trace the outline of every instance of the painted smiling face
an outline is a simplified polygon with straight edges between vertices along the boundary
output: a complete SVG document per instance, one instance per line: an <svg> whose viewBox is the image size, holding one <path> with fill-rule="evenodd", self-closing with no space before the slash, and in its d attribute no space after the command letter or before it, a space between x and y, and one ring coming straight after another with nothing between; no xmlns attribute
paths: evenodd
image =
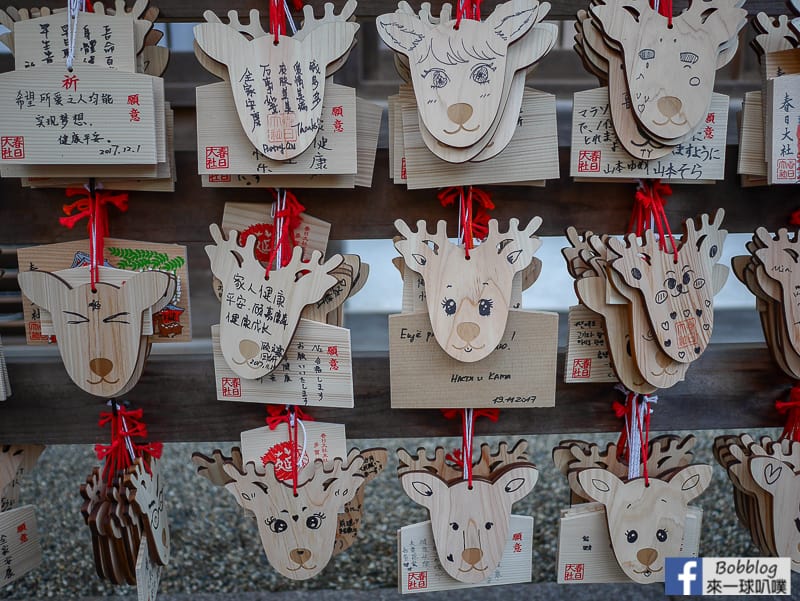
<svg viewBox="0 0 800 601"><path fill-rule="evenodd" d="M69 375L79 387L93 395L111 398L128 385L136 367L142 343L142 312L171 295L172 280L169 274L159 271L148 271L136 274L120 286L99 282L93 292L91 284L74 287L53 273L36 271L30 271L19 274L19 283L24 294L35 304L50 312L61 356Z"/></svg>
<svg viewBox="0 0 800 601"><path fill-rule="evenodd" d="M720 60L720 46L733 39L746 22L746 10L739 8L737 0L693 0L688 10L672 18L671 22L652 8L647 0L610 0L602 4L591 5L590 11L601 24L604 32L622 48L628 87L635 116L645 129L657 137L668 140L682 137L693 132L706 116L714 86L715 72L731 57L726 54L724 60Z"/></svg>
<svg viewBox="0 0 800 601"><path fill-rule="evenodd" d="M486 21L463 19L456 30L456 20L448 19L435 25L429 19L402 12L380 15L377 20L378 32L385 43L395 51L408 56L413 86L421 119L427 130L443 144L456 147L471 147L485 134L498 115L505 77L512 77L517 68L507 69L508 45L529 32L537 20L537 14L540 8L538 0L513 0L498 6ZM530 65L532 57L524 57Z"/></svg>
<svg viewBox="0 0 800 601"><path fill-rule="evenodd" d="M448 241L445 221L439 221L435 234L428 233L425 221L418 221L418 231L413 232L403 220L396 220L395 225L403 237L394 243L408 267L424 277L428 310L435 338L443 350L452 357L462 362L475 362L488 356L497 346L505 330L511 298L512 282L515 273L524 269L530 264L542 241L534 235L542 220L536 216L524 229L519 229L519 220L512 218L507 232L499 232L497 220L489 220L489 235L484 242L470 251L468 260L463 248Z"/></svg>
<svg viewBox="0 0 800 601"><path fill-rule="evenodd" d="M689 502L703 492L710 483L712 472L711 465L690 465L676 471L668 482L652 478L647 486L643 477L625 483L606 469L594 468L581 471L578 475L579 484L591 499L604 504L613 551L621 568L628 577L639 583L663 582L665 558L680 556Z"/></svg>

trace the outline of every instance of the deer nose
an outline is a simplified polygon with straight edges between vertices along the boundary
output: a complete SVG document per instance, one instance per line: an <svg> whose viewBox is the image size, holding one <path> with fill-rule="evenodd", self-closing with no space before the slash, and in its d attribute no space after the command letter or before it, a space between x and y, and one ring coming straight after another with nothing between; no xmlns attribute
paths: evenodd
<svg viewBox="0 0 800 601"><path fill-rule="evenodd" d="M657 104L658 109L665 117L670 118L679 113L682 107L682 102L679 98L672 96L665 96L658 99Z"/></svg>
<svg viewBox="0 0 800 601"><path fill-rule="evenodd" d="M641 563L646 566L650 566L658 557L658 553L655 549L651 548L641 548L637 553L637 560Z"/></svg>
<svg viewBox="0 0 800 601"><path fill-rule="evenodd" d="M472 322L463 322L457 325L457 333L465 342L469 342L475 339L480 333L480 327L476 323Z"/></svg>
<svg viewBox="0 0 800 601"><path fill-rule="evenodd" d="M467 548L462 551L462 559L467 563L473 566L477 564L482 558L483 554L481 548Z"/></svg>
<svg viewBox="0 0 800 601"><path fill-rule="evenodd" d="M243 358L248 361L258 355L260 348L259 344L254 341L246 339L242 339L239 344L239 351Z"/></svg>
<svg viewBox="0 0 800 601"><path fill-rule="evenodd" d="M461 126L469 120L473 113L473 108L468 103L456 103L449 106L447 110L448 119Z"/></svg>
<svg viewBox="0 0 800 601"><path fill-rule="evenodd" d="M302 565L311 558L311 550L304 548L297 548L289 551L289 556L294 562Z"/></svg>
<svg viewBox="0 0 800 601"><path fill-rule="evenodd" d="M97 375L102 378L109 374L113 370L114 366L113 362L111 360L104 358L97 358L90 360L89 365L90 370Z"/></svg>

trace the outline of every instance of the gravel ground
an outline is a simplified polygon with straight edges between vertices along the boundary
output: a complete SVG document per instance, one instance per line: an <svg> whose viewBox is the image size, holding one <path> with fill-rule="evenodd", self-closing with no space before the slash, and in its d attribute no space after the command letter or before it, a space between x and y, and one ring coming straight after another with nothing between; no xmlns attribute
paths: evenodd
<svg viewBox="0 0 800 601"><path fill-rule="evenodd" d="M217 447L229 451L232 443L166 443L163 457L168 480L169 515L172 538L172 558L161 579L161 593L236 593L314 589L382 589L396 587L396 531L398 527L427 519L427 512L405 496L395 475L397 464L393 451L388 469L367 489L364 521L357 543L344 554L336 557L318 577L305 582L293 582L278 575L267 563L253 520L246 518L229 494L197 476L189 458L194 450L208 454ZM136 594L132 587L110 585L98 578L94 569L89 531L80 514L79 486L97 462L90 445L50 446L22 485L22 501L36 504L44 554L43 566L0 591L1 599L98 597ZM532 494L515 505L513 512L535 516L534 566L533 579L538 582L554 582L559 510L570 500L566 480L555 469L550 458L551 449L564 437L602 442L616 439L614 435L538 436L529 438L531 459L540 467L540 478ZM714 463L710 448L716 432L699 432L695 461L713 463L715 470L712 485L698 500L705 512L700 554L707 556L755 556L759 553L735 518L730 483L722 470ZM425 443L453 447L459 440L359 440L359 447L385 446L391 451L401 446L412 450ZM484 441L496 446L499 437L476 437L475 446ZM777 436L778 430L762 432Z"/></svg>

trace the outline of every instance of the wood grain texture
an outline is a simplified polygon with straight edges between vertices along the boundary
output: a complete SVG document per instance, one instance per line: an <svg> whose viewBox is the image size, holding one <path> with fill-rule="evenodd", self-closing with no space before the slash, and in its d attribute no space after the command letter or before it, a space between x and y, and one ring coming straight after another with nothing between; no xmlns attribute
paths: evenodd
<svg viewBox="0 0 800 601"><path fill-rule="evenodd" d="M246 17L251 9L264 9L264 2L259 0L208 0L202 3L198 3L192 0L163 0L157 4L160 10L159 22L201 22L203 10L210 9L219 14L223 14L228 10L234 10L242 17ZM397 0L370 0L359 3L355 14L360 18L372 18L397 9ZM554 3L548 15L548 19L573 19L578 10L586 8L587 0L560 0ZM784 5L773 0L748 0L744 7L752 16L763 10L770 14L785 10ZM14 4L18 9L45 6L60 8L64 6L63 0L17 0ZM482 12L489 14L501 0L485 0L481 5ZM443 0L431 0L431 13L439 14ZM318 17L322 13L320 0L312 0ZM346 0L332 0L338 11ZM293 13L296 18L302 14L298 11ZM684 2L675 8L683 7Z"/></svg>
<svg viewBox="0 0 800 601"><path fill-rule="evenodd" d="M653 415L652 430L764 428L781 426L786 420L775 411L772 400L782 395L791 383L776 367L764 345L714 344L693 365L691 377L673 387ZM148 414L148 429L153 440L177 441L237 440L242 430L263 425L264 410L244 403L223 403L216 400L210 345L167 356L156 350L149 359L139 383L128 398ZM98 413L105 408L105 403L77 389L69 379L55 351L18 353L6 347L9 376L14 384L14 395L3 403L0 438L9 443L82 443L103 441L108 435L95 425ZM358 354L354 357L355 411L315 408L314 418L345 423L350 438L460 435L460 425L454 421L432 418L431 410L390 410L388 353ZM481 422L477 435L619 431L620 423L611 410L611 403L620 397L611 387L563 384L563 352L559 354L555 407L541 410L502 412L498 423ZM583 410L574 412L577 403Z"/></svg>

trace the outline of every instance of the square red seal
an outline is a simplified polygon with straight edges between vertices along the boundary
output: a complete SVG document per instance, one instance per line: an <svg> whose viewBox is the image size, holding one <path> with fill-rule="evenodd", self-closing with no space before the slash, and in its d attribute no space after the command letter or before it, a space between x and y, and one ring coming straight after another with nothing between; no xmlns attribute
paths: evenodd
<svg viewBox="0 0 800 601"><path fill-rule="evenodd" d="M207 146L205 151L206 169L225 169L229 167L229 146Z"/></svg>
<svg viewBox="0 0 800 601"><path fill-rule="evenodd" d="M592 358L578 358L573 360L572 373L572 377L576 379L587 379L591 377L591 366Z"/></svg>
<svg viewBox="0 0 800 601"><path fill-rule="evenodd" d="M241 387L240 378L234 378L222 377L222 396L229 398L237 398L241 397Z"/></svg>
<svg viewBox="0 0 800 601"><path fill-rule="evenodd" d="M24 136L2 136L0 139L0 157L3 160L17 160L25 158Z"/></svg>
<svg viewBox="0 0 800 601"><path fill-rule="evenodd" d="M777 164L777 179L786 180L797 180L796 159L778 159Z"/></svg>
<svg viewBox="0 0 800 601"><path fill-rule="evenodd" d="M583 173L589 173L600 172L601 151L589 150L580 150L578 158L578 172Z"/></svg>
<svg viewBox="0 0 800 601"><path fill-rule="evenodd" d="M418 590L427 588L427 571L420 572L408 572L408 590Z"/></svg>
<svg viewBox="0 0 800 601"><path fill-rule="evenodd" d="M566 564L564 572L564 581L579 581L584 579L584 564Z"/></svg>

